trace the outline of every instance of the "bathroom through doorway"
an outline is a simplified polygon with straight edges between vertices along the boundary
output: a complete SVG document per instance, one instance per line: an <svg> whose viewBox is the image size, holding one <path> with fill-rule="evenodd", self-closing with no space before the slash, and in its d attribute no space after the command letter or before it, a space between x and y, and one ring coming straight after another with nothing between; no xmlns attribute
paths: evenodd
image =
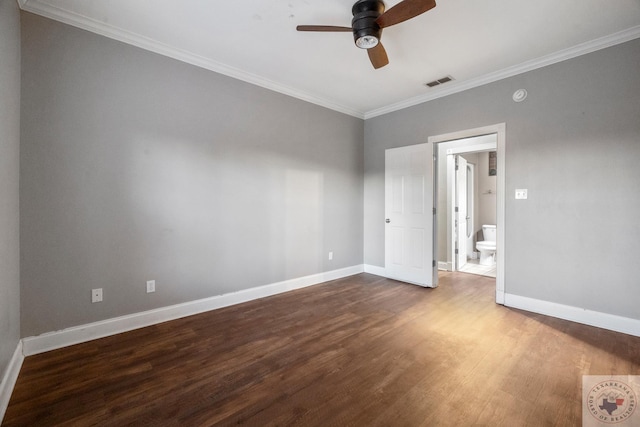
<svg viewBox="0 0 640 427"><path fill-rule="evenodd" d="M505 124L490 126L428 138L434 145L434 189L436 212L434 227L435 248L438 270L457 271L488 276L496 278L496 303L504 303L504 184L504 166Z"/></svg>
<svg viewBox="0 0 640 427"><path fill-rule="evenodd" d="M496 265L496 209L497 205L496 196L496 168L492 170L489 164L495 152L495 151L474 151L447 155L447 181L439 186L441 190L446 186L449 209L452 215L446 226L450 228L447 233L451 239L448 246L453 250L448 270L486 276L495 278L497 270ZM488 139L492 139L496 135L490 135Z"/></svg>

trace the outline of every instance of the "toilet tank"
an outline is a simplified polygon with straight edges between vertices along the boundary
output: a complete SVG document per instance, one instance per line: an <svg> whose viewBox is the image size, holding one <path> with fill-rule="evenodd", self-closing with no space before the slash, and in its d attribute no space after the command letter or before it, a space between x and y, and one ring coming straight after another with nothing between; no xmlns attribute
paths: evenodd
<svg viewBox="0 0 640 427"><path fill-rule="evenodd" d="M484 239L486 241L491 241L495 242L497 240L496 237L496 226L494 225L483 225L482 228Z"/></svg>

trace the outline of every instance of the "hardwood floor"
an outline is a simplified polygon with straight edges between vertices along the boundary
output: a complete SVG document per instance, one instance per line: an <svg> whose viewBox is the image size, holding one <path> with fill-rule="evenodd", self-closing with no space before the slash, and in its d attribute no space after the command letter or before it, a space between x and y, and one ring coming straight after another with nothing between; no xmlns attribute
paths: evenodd
<svg viewBox="0 0 640 427"><path fill-rule="evenodd" d="M461 273L443 273L437 289L426 289L366 274L359 275L26 358L2 426L207 426L211 425L398 426L472 425L507 426L581 426L581 375L640 375L640 338L503 307L494 303L494 279Z"/></svg>

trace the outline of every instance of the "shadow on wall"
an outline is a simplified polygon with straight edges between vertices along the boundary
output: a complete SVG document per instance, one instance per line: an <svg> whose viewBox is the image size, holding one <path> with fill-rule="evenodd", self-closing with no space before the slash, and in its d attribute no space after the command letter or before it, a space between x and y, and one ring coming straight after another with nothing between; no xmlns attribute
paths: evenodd
<svg viewBox="0 0 640 427"><path fill-rule="evenodd" d="M214 146L200 145L197 150L185 141L142 137L132 144L129 158L132 162L127 179L133 234L140 236L139 243L129 242L146 270L178 282L209 288L217 282L226 288L241 276L244 283L250 282L254 286L265 284L265 268L273 281L283 277L302 277L323 270L324 200L324 173L320 171L296 169L286 166L287 161L272 153L243 150L233 153L219 153ZM173 291L179 294L180 286ZM221 292L233 291L227 288Z"/></svg>

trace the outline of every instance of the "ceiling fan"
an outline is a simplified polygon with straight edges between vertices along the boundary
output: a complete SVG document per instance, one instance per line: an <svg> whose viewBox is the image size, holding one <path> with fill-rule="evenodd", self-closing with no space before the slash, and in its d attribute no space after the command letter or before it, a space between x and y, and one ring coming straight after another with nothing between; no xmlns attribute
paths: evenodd
<svg viewBox="0 0 640 427"><path fill-rule="evenodd" d="M386 51L380 42L382 29L405 21L428 11L436 6L435 0L406 0L402 1L385 12L385 6L382 0L358 0L352 7L353 18L351 27L316 25L303 25L297 26L297 31L326 32L352 32L356 46L362 49L366 49L371 62L375 69L381 68L389 63Z"/></svg>

